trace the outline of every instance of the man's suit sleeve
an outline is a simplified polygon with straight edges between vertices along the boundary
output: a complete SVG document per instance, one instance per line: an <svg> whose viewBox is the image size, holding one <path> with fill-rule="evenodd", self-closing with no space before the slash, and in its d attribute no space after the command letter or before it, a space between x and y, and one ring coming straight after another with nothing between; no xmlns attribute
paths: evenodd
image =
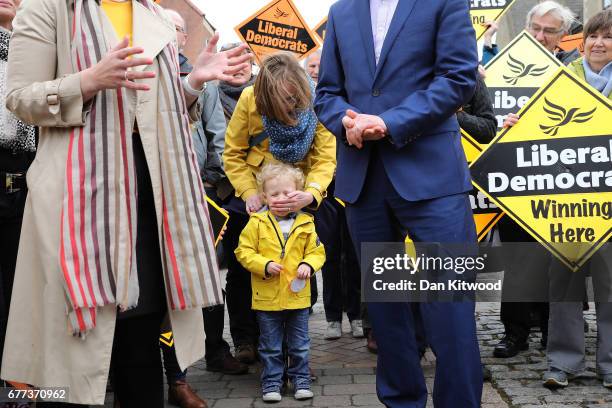
<svg viewBox="0 0 612 408"><path fill-rule="evenodd" d="M422 134L426 133L451 116L470 99L474 91L477 72L478 57L474 31L469 16L467 2L463 1L447 0L441 12L437 26L436 42L434 69L434 77L428 88L411 93L398 105L386 111L380 115L386 125L395 147L399 149Z"/></svg>
<svg viewBox="0 0 612 408"><path fill-rule="evenodd" d="M342 141L346 140L342 119L347 109L357 110L347 102L346 92L344 88L345 77L336 37L333 16L333 8L329 12L328 21L326 27L326 36L322 51L319 75L319 81L317 85L314 108L320 122L333 134Z"/></svg>

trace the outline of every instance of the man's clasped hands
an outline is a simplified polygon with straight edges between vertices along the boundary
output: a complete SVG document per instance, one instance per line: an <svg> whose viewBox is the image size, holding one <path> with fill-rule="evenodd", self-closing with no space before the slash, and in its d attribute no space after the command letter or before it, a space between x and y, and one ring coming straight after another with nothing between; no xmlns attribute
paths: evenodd
<svg viewBox="0 0 612 408"><path fill-rule="evenodd" d="M349 145L354 146L361 150L364 141L373 141L383 139L387 134L387 126L381 117L375 115L363 114L358 113L352 110L348 109L342 120L342 123L345 129L347 141Z"/></svg>

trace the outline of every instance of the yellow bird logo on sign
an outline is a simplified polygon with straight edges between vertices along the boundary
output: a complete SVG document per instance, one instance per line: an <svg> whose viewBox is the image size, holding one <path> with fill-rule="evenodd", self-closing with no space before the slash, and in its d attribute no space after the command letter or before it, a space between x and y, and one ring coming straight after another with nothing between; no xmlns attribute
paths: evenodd
<svg viewBox="0 0 612 408"><path fill-rule="evenodd" d="M548 118L559 122L552 125L539 125L541 130L545 133L552 136L556 136L560 128L571 123L583 123L592 119L593 115L597 108L584 112L579 112L579 108L571 108L567 110L561 106L551 102L546 98L544 98L546 104L542 109L548 114Z"/></svg>
<svg viewBox="0 0 612 408"><path fill-rule="evenodd" d="M503 75L504 80L509 84L515 86L520 79L524 77L531 76L537 77L543 75L549 69L549 65L542 67L536 67L536 64L530 64L526 65L518 59L514 58L509 53L508 60L508 66L510 70L514 75L511 76Z"/></svg>
<svg viewBox="0 0 612 408"><path fill-rule="evenodd" d="M276 10L274 16L276 18L284 18L289 17L289 13L286 12L279 8L276 8Z"/></svg>

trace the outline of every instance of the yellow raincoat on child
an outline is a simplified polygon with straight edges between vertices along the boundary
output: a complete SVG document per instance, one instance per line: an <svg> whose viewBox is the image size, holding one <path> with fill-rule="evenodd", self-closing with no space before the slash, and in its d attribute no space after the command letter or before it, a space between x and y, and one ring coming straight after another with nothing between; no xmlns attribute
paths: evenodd
<svg viewBox="0 0 612 408"><path fill-rule="evenodd" d="M238 246L235 252L237 259L251 274L252 296L252 309L263 311L277 311L291 309L301 309L310 307L310 282L307 278L305 287L297 293L292 292L290 288L291 281L297 277L297 270L299 265L304 263L310 266L313 272L321 269L325 261L325 253L323 245L316 235L313 215L301 212L297 216L285 243L279 223L267 209L266 211L252 214L247 225L241 234ZM283 269L279 276L266 276L265 270L268 263L273 261L282 265Z"/></svg>

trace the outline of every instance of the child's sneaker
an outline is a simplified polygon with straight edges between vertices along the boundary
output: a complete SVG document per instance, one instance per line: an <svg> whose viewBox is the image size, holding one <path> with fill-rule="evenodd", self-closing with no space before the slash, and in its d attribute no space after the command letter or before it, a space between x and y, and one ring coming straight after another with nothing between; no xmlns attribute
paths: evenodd
<svg viewBox="0 0 612 408"><path fill-rule="evenodd" d="M297 400L305 400L313 398L314 394L313 393L310 389L299 389L294 393L294 398Z"/></svg>
<svg viewBox="0 0 612 408"><path fill-rule="evenodd" d="M278 392L266 392L268 393L264 393L262 398L264 402L272 403L279 402L282 400L282 395Z"/></svg>

